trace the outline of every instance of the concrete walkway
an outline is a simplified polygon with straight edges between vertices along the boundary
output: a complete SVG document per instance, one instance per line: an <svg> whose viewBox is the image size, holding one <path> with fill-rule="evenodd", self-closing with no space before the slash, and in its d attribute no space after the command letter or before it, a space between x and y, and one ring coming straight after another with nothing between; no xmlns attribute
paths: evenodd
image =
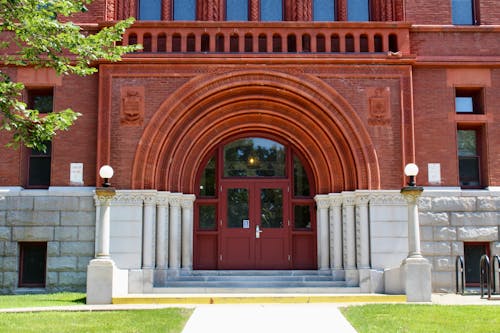
<svg viewBox="0 0 500 333"><path fill-rule="evenodd" d="M276 332L299 333L309 332L322 333L330 332L345 333L355 333L356 331L342 315L337 306L328 304L243 304L241 305L205 305L197 307L184 328L183 333L215 332L220 333L235 333Z"/></svg>

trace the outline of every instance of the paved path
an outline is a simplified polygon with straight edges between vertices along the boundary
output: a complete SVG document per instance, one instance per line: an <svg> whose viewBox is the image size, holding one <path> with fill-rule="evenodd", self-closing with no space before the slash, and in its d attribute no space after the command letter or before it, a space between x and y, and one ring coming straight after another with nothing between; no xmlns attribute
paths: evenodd
<svg viewBox="0 0 500 333"><path fill-rule="evenodd" d="M342 315L336 305L328 304L247 304L233 305L206 305L198 306L184 328L183 333L195 333L206 332L229 333L281 332L292 333L305 333L309 332L320 333L326 332L347 333L355 333L356 331Z"/></svg>

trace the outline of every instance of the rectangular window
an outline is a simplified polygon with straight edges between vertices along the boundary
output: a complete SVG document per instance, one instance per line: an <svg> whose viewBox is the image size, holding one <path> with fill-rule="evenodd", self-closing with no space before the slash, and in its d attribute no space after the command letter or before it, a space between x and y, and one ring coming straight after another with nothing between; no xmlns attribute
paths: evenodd
<svg viewBox="0 0 500 333"><path fill-rule="evenodd" d="M260 5L260 17L261 21L283 21L283 5L282 0L261 0Z"/></svg>
<svg viewBox="0 0 500 333"><path fill-rule="evenodd" d="M194 21L196 18L196 0L174 0L173 16L174 20L179 21Z"/></svg>
<svg viewBox="0 0 500 333"><path fill-rule="evenodd" d="M226 3L226 20L229 21L248 21L248 0L227 0Z"/></svg>
<svg viewBox="0 0 500 333"><path fill-rule="evenodd" d="M50 88L38 89L28 89L28 108L31 109L38 110L41 114L45 113L49 113L53 111L53 89L51 86Z"/></svg>
<svg viewBox="0 0 500 333"><path fill-rule="evenodd" d="M361 22L370 20L370 7L369 0L347 0L347 21L356 21Z"/></svg>
<svg viewBox="0 0 500 333"><path fill-rule="evenodd" d="M139 20L161 20L161 12L162 12L161 8L162 0L140 0L139 3Z"/></svg>
<svg viewBox="0 0 500 333"><path fill-rule="evenodd" d="M482 114L484 113L483 100L483 89L456 88L455 95L455 109L456 113L465 113Z"/></svg>
<svg viewBox="0 0 500 333"><path fill-rule="evenodd" d="M489 243L464 242L464 258L465 278L466 286L478 286L480 282L480 260L483 255L489 255Z"/></svg>
<svg viewBox="0 0 500 333"><path fill-rule="evenodd" d="M476 6L476 0L452 0L452 23L456 25L470 25L479 24L478 12L476 10L479 6Z"/></svg>
<svg viewBox="0 0 500 333"><path fill-rule="evenodd" d="M479 142L480 143L480 129L461 129L459 128L457 132L458 157L459 165L459 178L460 186L476 188L481 186L481 158Z"/></svg>
<svg viewBox="0 0 500 333"><path fill-rule="evenodd" d="M217 229L217 225L216 220L217 222L216 209L216 205L201 205L201 203L198 207L199 221L198 230L204 231L211 230L215 230Z"/></svg>
<svg viewBox="0 0 500 333"><path fill-rule="evenodd" d="M19 287L29 287L36 288L45 287L46 273L47 243L33 242L21 242L19 245L20 254L19 261Z"/></svg>
<svg viewBox="0 0 500 333"><path fill-rule="evenodd" d="M313 20L316 21L334 21L335 19L335 0L314 0L313 3Z"/></svg>
<svg viewBox="0 0 500 333"><path fill-rule="evenodd" d="M51 165L51 142L46 143L47 148L45 152L34 149L30 149L28 172L28 187L33 188L45 188L49 187L50 183Z"/></svg>

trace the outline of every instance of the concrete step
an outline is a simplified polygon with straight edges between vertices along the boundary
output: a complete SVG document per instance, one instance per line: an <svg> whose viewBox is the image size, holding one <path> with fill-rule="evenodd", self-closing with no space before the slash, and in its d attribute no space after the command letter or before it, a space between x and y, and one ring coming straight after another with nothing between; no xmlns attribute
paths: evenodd
<svg viewBox="0 0 500 333"><path fill-rule="evenodd" d="M298 288L328 288L335 287L337 288L346 287L345 282L339 281L306 281L308 282L300 281L271 281L267 280L255 281L241 280L239 281L229 280L227 281L167 281L164 286L168 288L186 287L221 288Z"/></svg>

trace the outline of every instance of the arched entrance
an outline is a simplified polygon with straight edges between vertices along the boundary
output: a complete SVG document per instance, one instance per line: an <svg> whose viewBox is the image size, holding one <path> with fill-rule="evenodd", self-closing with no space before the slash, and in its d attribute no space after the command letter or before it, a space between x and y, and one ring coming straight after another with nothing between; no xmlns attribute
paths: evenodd
<svg viewBox="0 0 500 333"><path fill-rule="evenodd" d="M313 196L314 190L309 171L298 154L289 143L282 140L253 136L239 138L221 143L209 157L199 174L197 200L195 204L194 257L194 269L316 269L316 227Z"/></svg>

